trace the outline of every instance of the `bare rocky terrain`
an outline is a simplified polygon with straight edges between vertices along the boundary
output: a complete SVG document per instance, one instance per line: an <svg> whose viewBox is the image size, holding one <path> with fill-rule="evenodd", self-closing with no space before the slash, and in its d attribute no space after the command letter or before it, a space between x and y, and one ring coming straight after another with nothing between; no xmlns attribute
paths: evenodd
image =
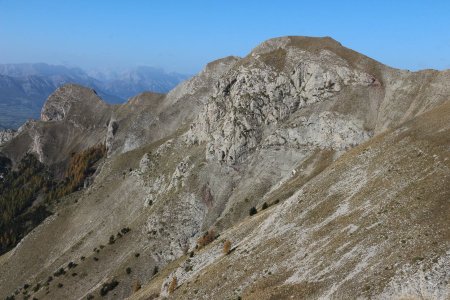
<svg viewBox="0 0 450 300"><path fill-rule="evenodd" d="M27 152L33 153L57 175L62 176L72 154L105 142L107 155L97 163L96 170L85 187L60 199L53 209L53 214L22 239L16 247L0 257L0 297L51 299L163 299L450 299L450 71L425 70L416 72L393 69L347 48L330 38L282 37L263 42L244 58L228 57L209 63L202 72L178 86L167 94L143 93L120 105L108 105L93 90L76 85L65 85L54 92L44 104L40 120L27 122L16 132L1 139L0 152L16 165Z"/></svg>

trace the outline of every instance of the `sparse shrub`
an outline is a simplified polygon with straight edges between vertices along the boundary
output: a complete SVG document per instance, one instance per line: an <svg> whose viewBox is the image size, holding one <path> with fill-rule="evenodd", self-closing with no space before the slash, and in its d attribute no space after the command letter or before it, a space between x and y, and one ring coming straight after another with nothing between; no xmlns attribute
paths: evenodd
<svg viewBox="0 0 450 300"><path fill-rule="evenodd" d="M214 198L208 185L204 185L201 190L202 198L202 202L208 207L212 207L213 205Z"/></svg>
<svg viewBox="0 0 450 300"><path fill-rule="evenodd" d="M64 269L64 268L61 267L60 269L56 271L53 275L56 277L58 277L65 274L66 273Z"/></svg>
<svg viewBox="0 0 450 300"><path fill-rule="evenodd" d="M126 274L131 274L131 269L132 268L128 267L126 269Z"/></svg>
<svg viewBox="0 0 450 300"><path fill-rule="evenodd" d="M140 253L135 253L135 257L138 258L140 255Z"/></svg>
<svg viewBox="0 0 450 300"><path fill-rule="evenodd" d="M183 246L182 248L184 256L185 254L186 256L189 252L189 244L186 242Z"/></svg>
<svg viewBox="0 0 450 300"><path fill-rule="evenodd" d="M68 267L70 269L74 268L78 265L77 264L73 262L69 262Z"/></svg>
<svg viewBox="0 0 450 300"><path fill-rule="evenodd" d="M30 285L26 283L25 285L24 283L23 289L25 290L29 288L30 286Z"/></svg>
<svg viewBox="0 0 450 300"><path fill-rule="evenodd" d="M95 297L91 294L87 295L86 299L89 300L95 299L93 298Z"/></svg>
<svg viewBox="0 0 450 300"><path fill-rule="evenodd" d="M424 258L419 256L417 256L412 259L413 263L415 263L420 262L424 260Z"/></svg>
<svg viewBox="0 0 450 300"><path fill-rule="evenodd" d="M57 286L58 288L62 288L63 286L63 284L62 283L58 283Z"/></svg>
<svg viewBox="0 0 450 300"><path fill-rule="evenodd" d="M252 207L249 211L249 215L252 216L256 214L257 213L257 209L254 207Z"/></svg>
<svg viewBox="0 0 450 300"><path fill-rule="evenodd" d="M226 240L223 245L223 253L226 255L230 253L231 247L231 241L227 240Z"/></svg>
<svg viewBox="0 0 450 300"><path fill-rule="evenodd" d="M97 257L93 257L94 261L98 261L99 259Z"/></svg>
<svg viewBox="0 0 450 300"><path fill-rule="evenodd" d="M191 251L189 255L189 256L191 259L194 255L194 251Z"/></svg>
<svg viewBox="0 0 450 300"><path fill-rule="evenodd" d="M133 286L132 288L134 293L135 293L139 290L141 289L141 285L138 279L133 285Z"/></svg>
<svg viewBox="0 0 450 300"><path fill-rule="evenodd" d="M7 300L15 300L15 296L13 295L9 295L11 296L8 296L4 299Z"/></svg>
<svg viewBox="0 0 450 300"><path fill-rule="evenodd" d="M197 244L198 248L200 248L204 247L210 243L215 240L216 236L214 229L211 229L204 233L204 235L197 240Z"/></svg>
<svg viewBox="0 0 450 300"><path fill-rule="evenodd" d="M262 206L262 210L264 210L268 208L269 206L265 201Z"/></svg>
<svg viewBox="0 0 450 300"><path fill-rule="evenodd" d="M115 239L114 235L111 235L109 239L108 244L110 244L110 245L115 243Z"/></svg>
<svg viewBox="0 0 450 300"><path fill-rule="evenodd" d="M78 275L76 272L75 272L71 274L73 277L74 277Z"/></svg>
<svg viewBox="0 0 450 300"><path fill-rule="evenodd" d="M121 238L122 237L122 233L120 232L117 233L117 238Z"/></svg>
<svg viewBox="0 0 450 300"><path fill-rule="evenodd" d="M53 279L52 275L51 277L50 275L47 279L47 283L51 282Z"/></svg>
<svg viewBox="0 0 450 300"><path fill-rule="evenodd" d="M128 233L131 229L129 227L125 227L121 229L121 233L124 234Z"/></svg>
<svg viewBox="0 0 450 300"><path fill-rule="evenodd" d="M100 291L100 295L103 296L107 295L109 291L113 290L119 283L117 280L114 279L110 282L104 283Z"/></svg>
<svg viewBox="0 0 450 300"><path fill-rule="evenodd" d="M159 271L158 266L154 266L153 273L153 275L156 275L158 272Z"/></svg>
<svg viewBox="0 0 450 300"><path fill-rule="evenodd" d="M175 275L172 279L172 280L169 285L168 289L168 293L171 294L174 292L177 287L177 278Z"/></svg>
<svg viewBox="0 0 450 300"><path fill-rule="evenodd" d="M82 255L80 259L83 261L85 260L85 257L83 256Z"/></svg>
<svg viewBox="0 0 450 300"><path fill-rule="evenodd" d="M41 287L40 283L37 283L35 287L34 285L33 292L37 292L40 288Z"/></svg>

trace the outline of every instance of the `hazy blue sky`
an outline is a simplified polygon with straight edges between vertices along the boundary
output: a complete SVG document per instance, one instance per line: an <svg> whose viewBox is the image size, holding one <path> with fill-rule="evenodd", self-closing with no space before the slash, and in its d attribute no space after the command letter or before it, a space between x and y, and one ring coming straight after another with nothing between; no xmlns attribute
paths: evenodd
<svg viewBox="0 0 450 300"><path fill-rule="evenodd" d="M255 46L268 38L287 35L331 36L345 45L391 66L415 70L425 68L450 69L450 1L380 1L261 1L213 1L169 1L149 1L43 0L0 0L0 63L35 62L76 65L86 68L146 65L162 67L167 70L191 73L197 72L209 61L228 55L244 56Z"/></svg>

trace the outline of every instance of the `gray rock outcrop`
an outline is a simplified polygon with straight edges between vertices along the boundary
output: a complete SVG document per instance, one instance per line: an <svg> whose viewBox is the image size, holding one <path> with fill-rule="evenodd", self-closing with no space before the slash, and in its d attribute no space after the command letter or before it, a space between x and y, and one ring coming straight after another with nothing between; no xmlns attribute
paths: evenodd
<svg viewBox="0 0 450 300"><path fill-rule="evenodd" d="M7 130L0 130L0 145L1 145L7 142L13 138L14 138L17 132L13 130L9 129L5 129Z"/></svg>

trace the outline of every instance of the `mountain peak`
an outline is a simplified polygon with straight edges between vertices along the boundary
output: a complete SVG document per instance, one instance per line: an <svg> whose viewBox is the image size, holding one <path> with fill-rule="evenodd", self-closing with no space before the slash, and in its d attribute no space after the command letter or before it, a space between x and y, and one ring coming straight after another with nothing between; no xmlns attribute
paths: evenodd
<svg viewBox="0 0 450 300"><path fill-rule="evenodd" d="M275 50L279 48L285 49L291 47L301 49L308 51L320 49L331 48L336 48L343 47L339 42L330 37L319 37L297 36L283 36L269 39L263 42L253 49L252 53L262 53L269 52Z"/></svg>
<svg viewBox="0 0 450 300"><path fill-rule="evenodd" d="M95 107L106 107L107 105L97 94L95 90L75 84L66 84L57 89L54 93L49 96L44 105L41 112L41 121L60 121L65 119L76 111L84 110L95 111Z"/></svg>
<svg viewBox="0 0 450 300"><path fill-rule="evenodd" d="M383 83L383 70L391 69L383 64L344 46L333 38L329 37L284 36L270 39L263 42L253 49L247 57L242 60L241 64L248 64L252 62L253 58L257 58L267 64L272 66L276 69L291 72L298 64L313 61L319 62L323 65L328 66L342 66L367 73L377 78L379 82Z"/></svg>

